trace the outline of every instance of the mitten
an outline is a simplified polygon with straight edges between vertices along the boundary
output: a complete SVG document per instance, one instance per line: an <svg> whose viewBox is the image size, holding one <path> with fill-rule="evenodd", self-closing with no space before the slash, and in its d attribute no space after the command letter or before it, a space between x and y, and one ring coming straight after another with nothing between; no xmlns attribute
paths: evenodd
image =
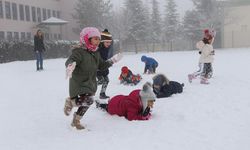
<svg viewBox="0 0 250 150"><path fill-rule="evenodd" d="M72 76L72 72L74 71L76 64L76 62L72 62L74 63L69 64L66 69L66 79L69 78L73 77Z"/></svg>
<svg viewBox="0 0 250 150"><path fill-rule="evenodd" d="M119 53L117 54L110 58L110 60L113 62L111 63L116 63L121 60L123 56L121 55L123 54Z"/></svg>

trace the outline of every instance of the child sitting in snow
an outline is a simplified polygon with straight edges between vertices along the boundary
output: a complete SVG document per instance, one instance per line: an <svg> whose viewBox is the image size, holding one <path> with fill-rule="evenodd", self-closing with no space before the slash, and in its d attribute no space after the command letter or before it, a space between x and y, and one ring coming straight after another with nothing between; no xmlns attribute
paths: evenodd
<svg viewBox="0 0 250 150"><path fill-rule="evenodd" d="M148 57L143 55L141 58L141 61L145 63L144 72L144 74L148 73L149 74L154 74L156 70L157 66L158 68L158 63L154 58Z"/></svg>
<svg viewBox="0 0 250 150"><path fill-rule="evenodd" d="M121 84L128 85L128 84L131 85L137 85L141 80L142 79L140 75L139 74L135 75L133 74L131 70L129 70L127 66L123 66L121 70L121 73L119 79Z"/></svg>
<svg viewBox="0 0 250 150"><path fill-rule="evenodd" d="M108 104L102 104L98 102L96 102L96 107L99 108L99 107L107 111L109 114L114 115L122 116L129 120L129 121L134 120L146 120L150 119L151 115L150 111L151 111L152 108L156 98L154 92L153 92L151 84L147 82L143 86L142 90L138 89L133 91L128 95L119 95L115 96L109 100Z"/></svg>
<svg viewBox="0 0 250 150"><path fill-rule="evenodd" d="M169 81L167 77L166 76L162 74L159 74L153 77L153 90L156 95L157 98L169 97L173 94L182 93L183 91L184 84L183 83L181 84L175 81Z"/></svg>

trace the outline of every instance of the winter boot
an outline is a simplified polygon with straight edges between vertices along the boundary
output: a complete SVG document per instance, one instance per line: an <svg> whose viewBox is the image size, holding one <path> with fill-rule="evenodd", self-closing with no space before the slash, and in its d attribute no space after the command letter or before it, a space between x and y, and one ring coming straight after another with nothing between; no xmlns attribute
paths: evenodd
<svg viewBox="0 0 250 150"><path fill-rule="evenodd" d="M73 101L75 100L73 100L68 97L65 102L64 108L64 112L66 116L69 116L73 107L76 106L75 102Z"/></svg>
<svg viewBox="0 0 250 150"><path fill-rule="evenodd" d="M76 127L76 129L81 130L86 128L84 126L80 124L80 119L83 117L79 115L78 115L75 113L74 112L73 120L71 124L72 127Z"/></svg>
<svg viewBox="0 0 250 150"><path fill-rule="evenodd" d="M208 80L206 79L208 78L202 77L201 78L200 84L209 84Z"/></svg>
<svg viewBox="0 0 250 150"><path fill-rule="evenodd" d="M102 99L106 99L111 97L108 96L104 93L100 93L100 94L99 98Z"/></svg>
<svg viewBox="0 0 250 150"><path fill-rule="evenodd" d="M189 83L192 83L192 80L196 78L195 77L193 74L189 74L188 77Z"/></svg>

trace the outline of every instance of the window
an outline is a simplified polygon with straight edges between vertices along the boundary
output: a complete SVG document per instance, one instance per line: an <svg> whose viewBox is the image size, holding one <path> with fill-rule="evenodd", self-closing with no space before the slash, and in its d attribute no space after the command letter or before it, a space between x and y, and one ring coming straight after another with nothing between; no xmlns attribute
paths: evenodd
<svg viewBox="0 0 250 150"><path fill-rule="evenodd" d="M13 36L12 38L12 32L7 32L7 40L10 40L8 41L12 40Z"/></svg>
<svg viewBox="0 0 250 150"><path fill-rule="evenodd" d="M40 22L41 22L41 9L39 8L37 8L37 21Z"/></svg>
<svg viewBox="0 0 250 150"><path fill-rule="evenodd" d="M53 17L56 17L56 11L53 10Z"/></svg>
<svg viewBox="0 0 250 150"><path fill-rule="evenodd" d="M30 21L30 7L26 5L25 8L26 21Z"/></svg>
<svg viewBox="0 0 250 150"><path fill-rule="evenodd" d="M19 32L14 32L14 40L19 40Z"/></svg>
<svg viewBox="0 0 250 150"><path fill-rule="evenodd" d="M24 7L21 3L19 6L19 10L20 20L24 21Z"/></svg>
<svg viewBox="0 0 250 150"><path fill-rule="evenodd" d="M45 39L49 40L49 34L47 33L45 33Z"/></svg>
<svg viewBox="0 0 250 150"><path fill-rule="evenodd" d="M10 2L5 2L5 14L7 19L11 19L11 13Z"/></svg>
<svg viewBox="0 0 250 150"><path fill-rule="evenodd" d="M27 39L30 40L31 40L31 32L27 32Z"/></svg>
<svg viewBox="0 0 250 150"><path fill-rule="evenodd" d="M17 20L17 4L16 3L12 3L12 16L13 20Z"/></svg>
<svg viewBox="0 0 250 150"><path fill-rule="evenodd" d="M32 11L32 21L34 22L38 21L36 19L36 8L35 7L31 7Z"/></svg>
<svg viewBox="0 0 250 150"><path fill-rule="evenodd" d="M46 9L43 8L42 10L43 14L43 20L46 20L47 18Z"/></svg>
<svg viewBox="0 0 250 150"><path fill-rule="evenodd" d="M1 0L0 3L0 18L3 18L3 5Z"/></svg>
<svg viewBox="0 0 250 150"><path fill-rule="evenodd" d="M21 39L22 41L25 40L25 32L21 32Z"/></svg>
<svg viewBox="0 0 250 150"><path fill-rule="evenodd" d="M61 34L58 34L58 39L61 40L62 40Z"/></svg>
<svg viewBox="0 0 250 150"><path fill-rule="evenodd" d="M60 18L60 11L57 11L57 18Z"/></svg>
<svg viewBox="0 0 250 150"><path fill-rule="evenodd" d="M5 32L4 31L0 31L0 40L4 40L5 38Z"/></svg>
<svg viewBox="0 0 250 150"><path fill-rule="evenodd" d="M54 39L57 40L57 34L54 34Z"/></svg>
<svg viewBox="0 0 250 150"><path fill-rule="evenodd" d="M51 16L51 10L48 9L47 12L48 18L52 17Z"/></svg>

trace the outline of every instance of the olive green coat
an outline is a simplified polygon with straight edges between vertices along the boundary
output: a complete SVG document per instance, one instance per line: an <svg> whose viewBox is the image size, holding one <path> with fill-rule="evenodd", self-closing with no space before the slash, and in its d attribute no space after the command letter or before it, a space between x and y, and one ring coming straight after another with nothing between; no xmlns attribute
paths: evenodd
<svg viewBox="0 0 250 150"><path fill-rule="evenodd" d="M99 70L104 70L108 68L112 65L111 61L104 61L101 57L98 51L94 52L87 51L87 49L85 48L76 48L72 50L72 52L71 56L67 59L66 64L65 62L66 67L71 63L76 62L76 66L72 74L72 78L70 78L69 83L69 89L70 97L72 98L82 94L89 94L94 95L97 89L96 74L98 69Z"/></svg>

